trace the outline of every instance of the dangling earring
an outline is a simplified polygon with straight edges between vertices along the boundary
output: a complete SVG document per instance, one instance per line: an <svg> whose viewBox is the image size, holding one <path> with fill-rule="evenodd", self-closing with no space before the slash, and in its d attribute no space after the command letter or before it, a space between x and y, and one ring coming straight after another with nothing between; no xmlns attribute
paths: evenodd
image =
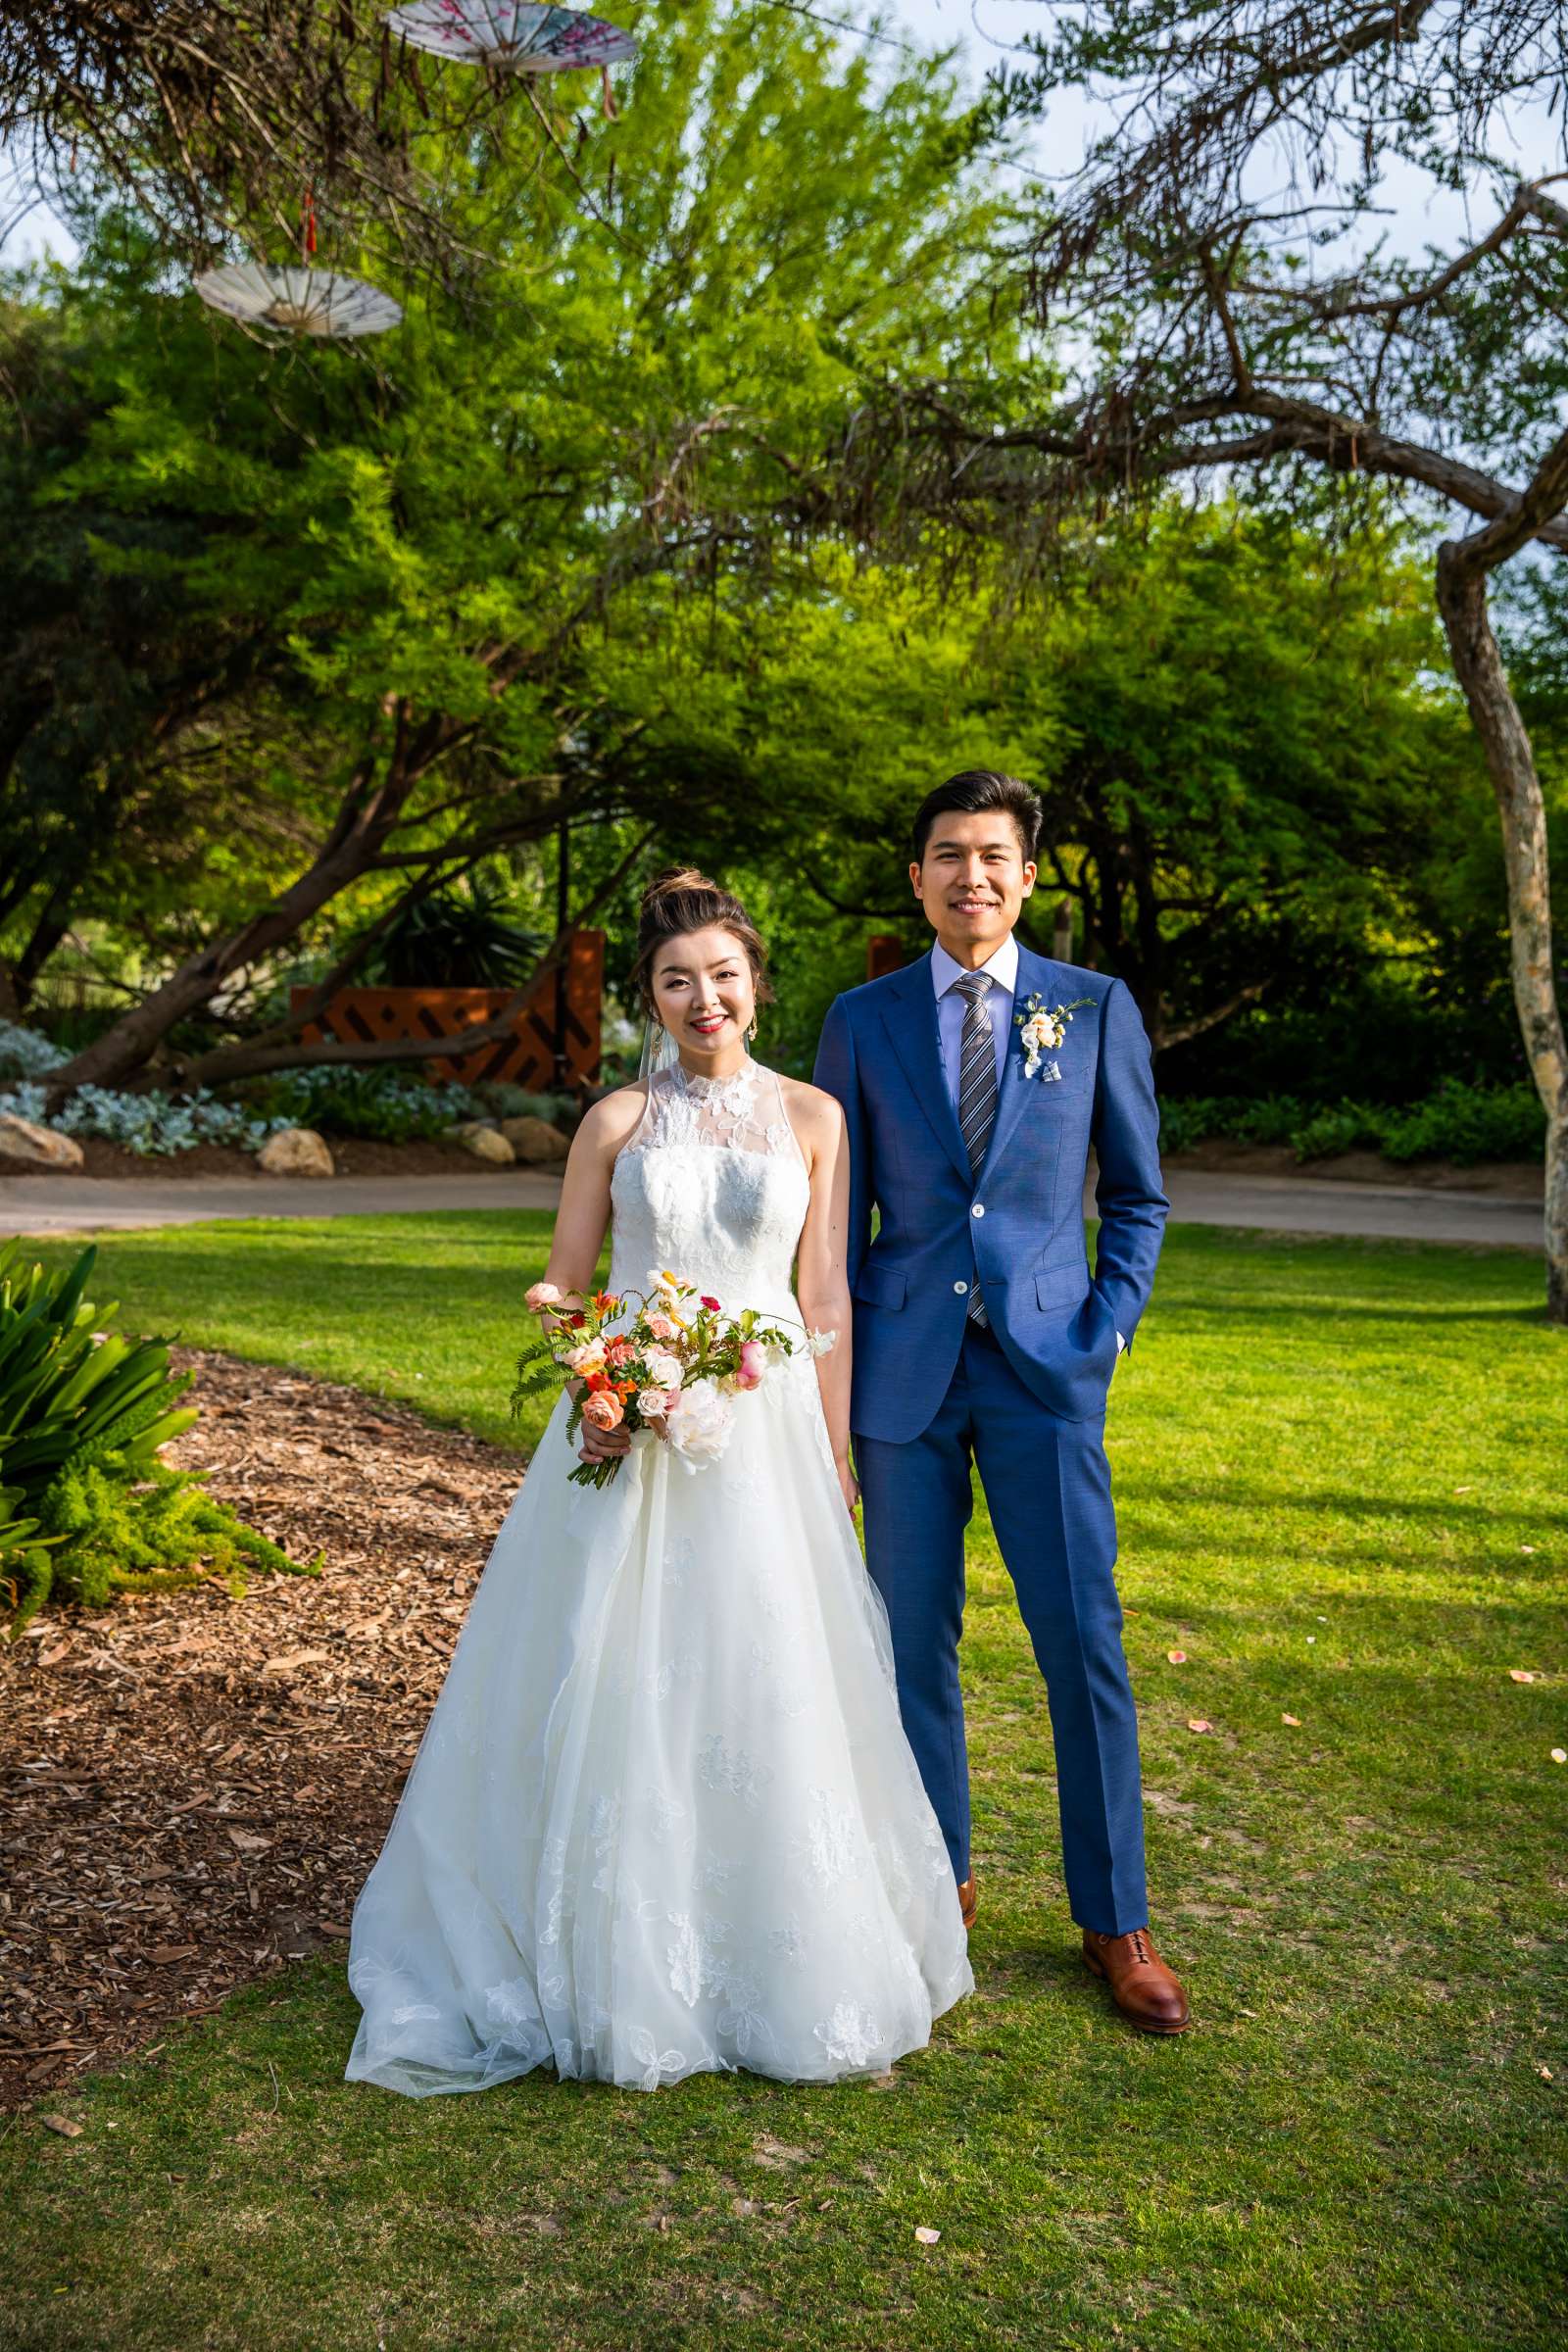
<svg viewBox="0 0 1568 2352"><path fill-rule="evenodd" d="M754 1013L746 1035L748 1043L757 1037L759 1026L758 1016L754 1007Z"/></svg>

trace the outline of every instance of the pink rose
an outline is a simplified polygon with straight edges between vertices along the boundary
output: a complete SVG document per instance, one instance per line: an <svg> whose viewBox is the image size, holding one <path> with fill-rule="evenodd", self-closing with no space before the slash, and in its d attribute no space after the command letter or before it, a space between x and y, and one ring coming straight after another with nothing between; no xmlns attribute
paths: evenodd
<svg viewBox="0 0 1568 2352"><path fill-rule="evenodd" d="M670 1317L662 1313L652 1313L647 1318L647 1327L653 1338L666 1345L674 1341L678 1335L678 1327Z"/></svg>
<svg viewBox="0 0 1568 2352"><path fill-rule="evenodd" d="M744 1390L754 1390L761 1384L766 1369L766 1352L761 1343L755 1340L747 1340L741 1344L736 1379L738 1387Z"/></svg>
<svg viewBox="0 0 1568 2352"><path fill-rule="evenodd" d="M525 1305L529 1311L537 1313L559 1301L563 1296L559 1287L546 1281L541 1281L532 1285L525 1294Z"/></svg>
<svg viewBox="0 0 1568 2352"><path fill-rule="evenodd" d="M597 1429L608 1432L617 1426L625 1417L620 1397L609 1389L590 1394L583 1403L583 1419Z"/></svg>

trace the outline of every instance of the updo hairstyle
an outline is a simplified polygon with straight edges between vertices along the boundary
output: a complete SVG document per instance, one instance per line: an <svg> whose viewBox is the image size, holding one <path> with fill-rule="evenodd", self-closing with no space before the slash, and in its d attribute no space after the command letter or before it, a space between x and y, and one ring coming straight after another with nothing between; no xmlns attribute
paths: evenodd
<svg viewBox="0 0 1568 2352"><path fill-rule="evenodd" d="M693 867L669 867L649 883L642 896L636 953L630 977L647 1017L659 1019L652 990L653 967L660 949L667 940L713 926L731 933L741 943L751 966L758 1004L772 1003L773 993L767 977L765 945L739 899Z"/></svg>

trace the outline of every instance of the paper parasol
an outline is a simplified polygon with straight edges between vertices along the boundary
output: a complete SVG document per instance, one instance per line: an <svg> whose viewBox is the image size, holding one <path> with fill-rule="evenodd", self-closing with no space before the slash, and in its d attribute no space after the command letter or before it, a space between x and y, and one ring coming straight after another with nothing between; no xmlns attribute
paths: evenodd
<svg viewBox="0 0 1568 2352"><path fill-rule="evenodd" d="M590 14L551 5L514 4L514 0L411 0L411 4L390 12L388 23L417 47L464 62L482 63L517 73L536 74L577 68L601 68L635 57L638 46L633 36Z"/></svg>
<svg viewBox="0 0 1568 2352"><path fill-rule="evenodd" d="M338 338L381 331L398 324L404 315L399 303L366 282L326 270L246 264L218 268L198 275L193 281L196 292L212 307L243 322L324 338Z"/></svg>

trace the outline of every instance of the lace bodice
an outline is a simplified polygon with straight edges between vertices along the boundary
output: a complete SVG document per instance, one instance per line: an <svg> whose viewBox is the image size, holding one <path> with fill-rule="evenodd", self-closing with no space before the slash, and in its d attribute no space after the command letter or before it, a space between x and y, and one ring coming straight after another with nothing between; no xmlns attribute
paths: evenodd
<svg viewBox="0 0 1568 2352"><path fill-rule="evenodd" d="M693 1076L678 1061L652 1073L639 1124L616 1157L612 1174L612 1229L611 1290L645 1289L651 1268L666 1268L716 1293L726 1305L795 1310L789 1275L809 1200L809 1180L803 1152L786 1112L778 1074L749 1058L723 1080Z"/></svg>

